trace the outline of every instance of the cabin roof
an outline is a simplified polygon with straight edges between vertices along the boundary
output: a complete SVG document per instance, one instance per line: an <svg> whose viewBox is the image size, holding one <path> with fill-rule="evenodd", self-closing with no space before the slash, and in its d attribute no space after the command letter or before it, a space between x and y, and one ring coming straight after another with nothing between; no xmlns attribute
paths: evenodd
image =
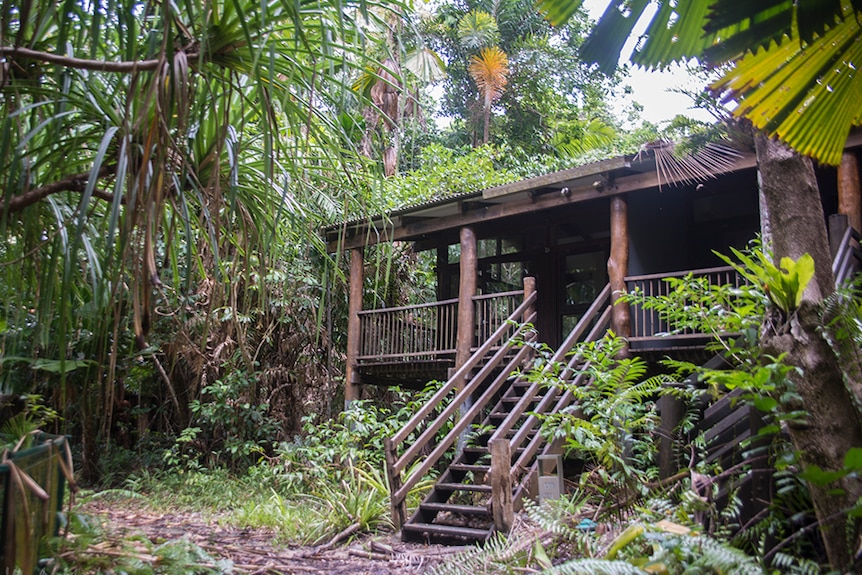
<svg viewBox="0 0 862 575"><path fill-rule="evenodd" d="M656 156L648 151L629 156L618 156L481 190L469 191L409 206L383 214L355 219L326 227L323 232L330 251L365 246L388 241L415 240L462 226L555 207L562 205L667 185L691 184L698 180L691 174L680 173L658 176ZM711 171L711 178L723 173L753 168L756 164L753 154L737 152L735 159L728 159L724 166Z"/></svg>
<svg viewBox="0 0 862 575"><path fill-rule="evenodd" d="M359 218L325 227L322 231L330 251L365 246L387 241L416 240L463 226L599 198L670 186L691 184L727 174L756 168L756 158L752 152L735 152L735 158L713 163L708 177L700 177L684 168L663 166L654 149L648 145L638 154L610 158L481 190L468 191L402 208L383 214ZM848 150L862 148L862 130L853 130L845 146Z"/></svg>

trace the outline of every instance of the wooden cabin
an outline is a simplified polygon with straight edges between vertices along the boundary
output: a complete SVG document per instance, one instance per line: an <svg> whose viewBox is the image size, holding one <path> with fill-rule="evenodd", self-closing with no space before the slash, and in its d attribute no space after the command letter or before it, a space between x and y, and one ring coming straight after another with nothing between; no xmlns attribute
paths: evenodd
<svg viewBox="0 0 862 575"><path fill-rule="evenodd" d="M698 176L649 149L637 155L613 158L483 190L472 190L377 217L348 222L325 230L329 249L350 252L349 318L345 402L357 399L362 385L422 386L429 380L449 380L435 398L403 431L386 441L394 519L406 539L451 542L483 540L495 529L505 529L521 497L535 488L539 459L552 457L556 448L542 443L534 413L564 408L565 400L509 374L529 360L529 353L515 352L511 342L518 323L528 320L536 327L533 337L555 349L561 360L578 339L602 337L607 327L628 338L631 351L644 355L699 352L709 337L682 331L667 337L672 328L651 312L634 307L610 305L618 293L636 286L656 295L666 288L662 278L694 272L724 283L739 280L713 252L745 247L760 229L756 158L752 153L737 153L716 163L708 177ZM366 246L389 241L411 242L416 251L431 250L436 256L437 301L416 306L362 310L363 251ZM818 169L818 179L836 250L849 224L862 229L858 159L862 136L852 136L840 169ZM419 477L449 448L459 451L431 494L408 521L403 501L414 479L402 477L405 468L425 456ZM472 426L492 429L483 448L459 447L457 437ZM438 444L429 443L445 421L428 419L435 406L443 417L458 420L450 436ZM488 525L480 528L449 525L441 518L452 514L485 519ZM445 399L455 390L455 402ZM459 490L471 496L459 499Z"/></svg>

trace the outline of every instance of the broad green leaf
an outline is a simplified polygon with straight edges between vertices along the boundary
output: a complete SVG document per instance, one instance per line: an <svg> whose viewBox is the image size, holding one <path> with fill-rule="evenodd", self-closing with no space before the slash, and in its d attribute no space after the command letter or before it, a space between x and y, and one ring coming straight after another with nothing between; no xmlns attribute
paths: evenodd
<svg viewBox="0 0 862 575"><path fill-rule="evenodd" d="M856 19L846 19L808 46L801 49L797 40L787 39L779 46L745 57L710 88L728 98L740 102L733 115L750 119L756 127L771 135L776 135L800 153L814 157L825 163L835 165L839 163L847 136L852 126L859 125L862 108L862 87L856 63L862 62L862 30Z"/></svg>
<svg viewBox="0 0 862 575"><path fill-rule="evenodd" d="M583 45L581 51L585 59L596 63L603 72L610 73L616 69L622 48L647 5L649 0L611 0L606 10ZM540 2L540 6L545 6L548 2Z"/></svg>
<svg viewBox="0 0 862 575"><path fill-rule="evenodd" d="M807 467L801 472L798 475L800 478L818 486L825 486L841 479L847 475L847 470L831 471L824 470L816 465L812 465Z"/></svg>
<svg viewBox="0 0 862 575"><path fill-rule="evenodd" d="M853 447L845 454L844 463L844 467L849 470L862 470L862 448L858 447Z"/></svg>
<svg viewBox="0 0 862 575"><path fill-rule="evenodd" d="M88 367L96 364L91 360L81 360L37 359L33 365L33 369L36 369L56 374L69 373L83 367Z"/></svg>

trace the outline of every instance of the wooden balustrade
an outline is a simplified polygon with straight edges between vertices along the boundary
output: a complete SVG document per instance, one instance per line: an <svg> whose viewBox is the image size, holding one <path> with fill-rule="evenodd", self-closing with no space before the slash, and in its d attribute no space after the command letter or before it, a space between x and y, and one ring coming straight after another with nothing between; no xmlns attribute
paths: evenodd
<svg viewBox="0 0 862 575"><path fill-rule="evenodd" d="M845 231L841 240L833 261L832 269L834 274L836 286L840 286L852 278L855 273L857 273L862 265L862 250L860 250L860 241L862 237L859 232L849 225Z"/></svg>
<svg viewBox="0 0 862 575"><path fill-rule="evenodd" d="M428 304L365 311L359 312L361 337L360 350L357 360L361 363L428 360L453 355L455 351L457 324L457 298Z"/></svg>
<svg viewBox="0 0 862 575"><path fill-rule="evenodd" d="M631 292L637 289L647 296L665 296L669 294L672 288L666 278L682 278L690 274L694 277L707 277L711 285L731 285L738 288L746 282L731 266L704 269L679 272L632 276L626 278L627 291ZM663 337L672 336L676 339L695 338L702 338L710 334L697 333L687 327L670 323L655 309L650 310L634 303L631 307L631 332L630 341L656 340Z"/></svg>
<svg viewBox="0 0 862 575"><path fill-rule="evenodd" d="M457 334L458 300L452 299L427 304L359 311L361 342L357 361L361 364L434 360L454 356L456 350ZM506 323L523 298L522 290L502 293L474 296L475 324L475 341L484 342L502 325Z"/></svg>

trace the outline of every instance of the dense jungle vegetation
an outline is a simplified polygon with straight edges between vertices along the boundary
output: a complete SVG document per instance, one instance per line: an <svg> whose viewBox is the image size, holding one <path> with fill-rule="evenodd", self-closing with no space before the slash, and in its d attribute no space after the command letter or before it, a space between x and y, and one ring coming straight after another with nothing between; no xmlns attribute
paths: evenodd
<svg viewBox="0 0 862 575"><path fill-rule="evenodd" d="M649 140L726 137L727 131L680 117L661 127L639 121L636 103L617 118L608 102L625 92L625 69L606 75L581 55L592 26L576 2L562 2L564 17L555 27L528 1L410 3L244 1L155 3L134 1L0 2L0 183L3 195L0 252L0 391L12 416L0 432L9 449L35 429L69 436L84 499L143 500L154 507L225 513L230 524L268 528L284 543L320 545L357 524L354 533L391 530L381 444L429 394L375 389L345 413L342 401L347 304L344 254L328 254L318 232L323 226L467 190L474 190L632 151ZM844 557L823 550L809 487L857 479L862 460L857 450L846 451L838 470L810 467L778 431L803 412L793 376L800 369L756 345L758 325L794 314L807 279L788 289L782 271L750 254L739 264L773 294L789 290L793 306L781 309L761 290L731 294L690 281L679 285L679 298L701 302L688 320L746 336L726 349L735 369L699 374L709 387L672 388L687 399L725 387L740 387L769 423L763 435L780 484L780 496L761 518L737 532L732 505L722 511L690 490L691 472L670 485L657 481L654 444L657 379L649 379L637 359L615 361L613 337L588 350L599 386L584 391L585 417L546 420L545 433L564 437L596 470L556 505L528 507L529 520L554 538L498 540L436 568L436 572L512 573L529 569L551 573L818 572L825 566L853 569L858 528L848 521ZM146 565L79 553L101 534L83 514L68 517L77 538L53 543L62 568L80 572L221 572L232 567L205 561L191 549L145 550L163 559ZM385 245L367 251L366 296L391 306L426 301L433 295L433 267L403 245ZM834 326L830 342L846 367L858 334L858 298L851 290L820 301L819 326ZM698 368L676 364L667 367L678 382ZM681 313L676 301L657 301L667 313ZM697 527L703 514L713 515L709 533ZM844 507L842 519L861 515L856 505ZM706 477L732 471L697 468ZM663 518L675 527L652 528Z"/></svg>

